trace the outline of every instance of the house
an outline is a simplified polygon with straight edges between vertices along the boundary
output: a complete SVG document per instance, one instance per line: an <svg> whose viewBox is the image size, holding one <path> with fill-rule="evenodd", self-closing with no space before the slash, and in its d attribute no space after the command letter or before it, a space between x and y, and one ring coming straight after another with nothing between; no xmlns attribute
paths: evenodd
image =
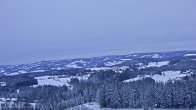
<svg viewBox="0 0 196 110"><path fill-rule="evenodd" d="M6 86L6 82L0 82L0 85L1 87Z"/></svg>

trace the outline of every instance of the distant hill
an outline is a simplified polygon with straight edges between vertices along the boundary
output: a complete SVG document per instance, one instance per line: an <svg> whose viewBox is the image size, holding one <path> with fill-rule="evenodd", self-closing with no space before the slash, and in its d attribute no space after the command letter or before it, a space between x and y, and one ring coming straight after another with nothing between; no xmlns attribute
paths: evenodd
<svg viewBox="0 0 196 110"><path fill-rule="evenodd" d="M127 66L134 65L138 63L145 62L152 62L169 61L175 58L187 59L191 59L194 61L196 61L196 51L171 51L167 52L159 52L143 53L139 53L123 55L113 55L97 57L89 58L68 59L64 60L60 60L42 61L30 64L10 65L0 65L0 75L14 75L28 73L40 72L44 72L54 70L63 70L73 68L97 68L106 67L123 66Z"/></svg>

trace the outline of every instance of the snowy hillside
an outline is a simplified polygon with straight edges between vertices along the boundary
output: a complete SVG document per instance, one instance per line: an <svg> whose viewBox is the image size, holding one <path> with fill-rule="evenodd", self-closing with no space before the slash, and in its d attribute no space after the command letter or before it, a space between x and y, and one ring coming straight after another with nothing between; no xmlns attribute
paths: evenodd
<svg viewBox="0 0 196 110"><path fill-rule="evenodd" d="M60 75L58 76L47 76L35 77L36 80L37 78L38 84L39 85L34 85L34 87L37 86L50 85L57 86L61 86L65 85L71 88L71 85L67 82L70 82L70 79L73 78L78 78L80 80L87 80L89 76L90 75L76 76L68 76Z"/></svg>
<svg viewBox="0 0 196 110"><path fill-rule="evenodd" d="M142 63L137 64L140 66L139 69L147 68L152 67L160 67L166 65L168 65L169 61L164 61L160 62L150 62L146 65Z"/></svg>
<svg viewBox="0 0 196 110"><path fill-rule="evenodd" d="M163 74L161 75L158 74L154 75L148 75L138 76L135 78L130 79L123 81L125 82L129 82L134 81L141 80L145 78L149 78L149 77L153 79L158 82L164 82L165 83L170 80L172 81L173 80L177 80L181 79L186 76L189 76L193 73L192 72L188 71L184 73L181 73L181 71L165 71L161 73Z"/></svg>
<svg viewBox="0 0 196 110"><path fill-rule="evenodd" d="M165 110L161 108L170 108L168 110L172 108L196 108L196 55L196 51L180 51L178 52L146 53L142 53L123 55L116 55L81 59L77 59L53 61L44 61L26 65L14 65L0 66L0 70L1 74L0 79L0 93L5 96L1 98L7 97L14 98L14 96L22 101L26 100L36 104L46 110L52 109L57 110L113 110L110 108L115 108L115 110L141 110L141 108L150 109ZM133 108L139 108L137 109L131 109Z"/></svg>
<svg viewBox="0 0 196 110"><path fill-rule="evenodd" d="M15 75L19 74L30 73L45 72L55 70L61 70L75 68L104 68L118 66L128 66L137 64L140 65L140 69L151 67L160 67L169 63L169 60L167 59L176 58L186 58L190 60L195 61L196 57L196 51L176 51L172 52L166 52L146 53L141 53L122 55L114 55L98 57L74 59L60 60L42 61L30 64L12 65L0 65L0 75ZM143 62L148 62L148 65L142 65Z"/></svg>

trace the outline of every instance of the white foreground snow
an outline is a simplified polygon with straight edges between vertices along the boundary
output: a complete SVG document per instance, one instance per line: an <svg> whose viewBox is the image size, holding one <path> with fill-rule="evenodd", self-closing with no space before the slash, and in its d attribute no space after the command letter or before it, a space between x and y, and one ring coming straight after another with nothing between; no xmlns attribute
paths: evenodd
<svg viewBox="0 0 196 110"><path fill-rule="evenodd" d="M142 110L144 109L140 109L126 108L116 109L104 108L100 108L100 107L99 103L95 102L90 102L92 103L88 103L81 105L69 108L70 109L64 109L67 110ZM155 109L158 110L190 110L188 109Z"/></svg>

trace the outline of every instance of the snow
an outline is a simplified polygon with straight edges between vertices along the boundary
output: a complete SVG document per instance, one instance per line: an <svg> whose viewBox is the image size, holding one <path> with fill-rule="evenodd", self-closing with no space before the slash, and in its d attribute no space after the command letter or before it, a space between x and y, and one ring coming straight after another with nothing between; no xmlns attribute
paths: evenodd
<svg viewBox="0 0 196 110"><path fill-rule="evenodd" d="M95 67L93 68L86 68L86 70L97 71L105 70L103 71L107 70L110 70L112 68L108 67Z"/></svg>
<svg viewBox="0 0 196 110"><path fill-rule="evenodd" d="M101 110L100 107L100 105L99 104L95 102L90 102L92 103L88 103L84 104L84 106L90 109L95 110Z"/></svg>
<svg viewBox="0 0 196 110"><path fill-rule="evenodd" d="M8 98L0 98L0 101L5 102L7 99Z"/></svg>
<svg viewBox="0 0 196 110"><path fill-rule="evenodd" d="M166 65L168 65L169 61L163 61L161 62L149 62L147 66L143 65L143 63L139 63L138 65L140 66L139 69L147 68L152 67L160 67Z"/></svg>
<svg viewBox="0 0 196 110"><path fill-rule="evenodd" d="M190 56L196 56L196 54L188 54L184 55L185 57Z"/></svg>
<svg viewBox="0 0 196 110"><path fill-rule="evenodd" d="M103 59L103 61L111 60L109 59L111 58L107 58Z"/></svg>
<svg viewBox="0 0 196 110"><path fill-rule="evenodd" d="M161 73L165 75L155 75L152 77L155 81L160 82L167 82L169 80L173 80L187 76L187 74L179 74L182 72L178 71L168 71Z"/></svg>
<svg viewBox="0 0 196 110"><path fill-rule="evenodd" d="M38 83L38 85L42 86L45 85L49 85L60 86L67 85L68 87L67 81L68 83L68 78L61 78L61 80L58 80L57 76L40 76L42 77L38 77L34 78L37 79ZM53 77L55 78L52 78Z"/></svg>
<svg viewBox="0 0 196 110"><path fill-rule="evenodd" d="M65 67L57 67L56 70L61 70L65 69ZM53 67L52 69L54 69Z"/></svg>
<svg viewBox="0 0 196 110"><path fill-rule="evenodd" d="M6 77L7 76L17 75L21 73L18 72L14 72L9 74L5 73Z"/></svg>
<svg viewBox="0 0 196 110"><path fill-rule="evenodd" d="M120 59L123 61L131 61L133 59Z"/></svg>
<svg viewBox="0 0 196 110"><path fill-rule="evenodd" d="M129 79L122 82L129 82L141 80L145 78L147 78L151 76L149 75L145 75L141 77L139 76L135 78Z"/></svg>
<svg viewBox="0 0 196 110"><path fill-rule="evenodd" d="M153 56L152 54L152 58L161 58L163 57L158 54L154 54Z"/></svg>
<svg viewBox="0 0 196 110"><path fill-rule="evenodd" d="M129 108L114 109L108 108L100 108L100 107L99 103L95 102L91 102L89 103L88 103L80 105L66 109L67 110L87 110L85 109L94 110L144 110L140 108L137 109ZM190 110L188 109L155 109L158 110Z"/></svg>
<svg viewBox="0 0 196 110"><path fill-rule="evenodd" d="M112 61L110 62L104 63L106 67L107 66L113 66L123 63L125 61Z"/></svg>
<svg viewBox="0 0 196 110"><path fill-rule="evenodd" d="M36 109L36 103L28 103L34 108L32 109Z"/></svg>
<svg viewBox="0 0 196 110"><path fill-rule="evenodd" d="M131 108L122 108L120 109L114 109L117 110L145 110L140 108L137 109L136 107L136 109L134 108L129 109ZM162 108L164 109L158 108L154 109L155 110L192 110L190 109L170 109L164 108L166 109ZM109 110L113 110L111 109L106 109ZM104 109L103 108L103 110L104 110Z"/></svg>
<svg viewBox="0 0 196 110"><path fill-rule="evenodd" d="M86 70L97 71L99 71L103 70L104 71L109 70L113 70L119 68L117 69L125 70L130 67L128 66L122 66L120 67L98 67L90 68L86 68Z"/></svg>
<svg viewBox="0 0 196 110"><path fill-rule="evenodd" d="M120 67L121 70L125 70L129 68L129 66L124 66Z"/></svg>
<svg viewBox="0 0 196 110"><path fill-rule="evenodd" d="M95 102L89 102L91 103L87 103L80 105L76 106L66 109L67 110L87 110L85 109L94 110L103 110L105 109L101 109L99 103Z"/></svg>
<svg viewBox="0 0 196 110"><path fill-rule="evenodd" d="M68 68L81 68L83 67L79 67L76 63L82 63L83 65L87 65L85 64L89 63L82 60L78 60L80 61L75 61L70 63L65 66Z"/></svg>
<svg viewBox="0 0 196 110"><path fill-rule="evenodd" d="M21 71L17 71L22 74L27 73L27 71L23 70L19 70Z"/></svg>
<svg viewBox="0 0 196 110"><path fill-rule="evenodd" d="M6 70L1 70L1 73L4 73L5 71Z"/></svg>
<svg viewBox="0 0 196 110"><path fill-rule="evenodd" d="M148 57L155 58L161 58L163 57L158 54L153 54L151 55L144 55L138 58L150 58Z"/></svg>
<svg viewBox="0 0 196 110"><path fill-rule="evenodd" d="M10 108L11 108L15 105L17 104L17 108L18 106L19 108L26 103L22 102L21 102L17 99L19 98L0 98L0 110L2 110L2 108L1 104L5 104ZM36 103L27 103L30 104L35 110L36 108ZM19 104L17 103L20 102Z"/></svg>
<svg viewBox="0 0 196 110"><path fill-rule="evenodd" d="M61 76L50 76L46 75L48 76L35 77L36 80L37 78L38 84L39 85L41 86L46 85L61 86L66 85L67 86L71 86L67 83L69 82L71 78L78 78L80 80L87 80L90 75L88 74L89 75L77 76L69 76L67 77L63 75Z"/></svg>
<svg viewBox="0 0 196 110"><path fill-rule="evenodd" d="M130 57L134 56L135 57L139 55L135 55L131 54L126 56L126 57Z"/></svg>
<svg viewBox="0 0 196 110"><path fill-rule="evenodd" d="M78 66L78 65L71 63L65 66L68 68L82 68Z"/></svg>
<svg viewBox="0 0 196 110"><path fill-rule="evenodd" d="M153 79L158 82L166 82L170 80L177 80L182 78L186 76L188 76L192 73L190 72L181 73L181 71L164 71L166 72L162 72L162 75L158 75L158 74L151 76L149 75L139 76L135 78L129 79L122 82L130 82L144 79L145 78L151 77Z"/></svg>
<svg viewBox="0 0 196 110"><path fill-rule="evenodd" d="M162 67L160 66L168 65L169 61L165 61L161 62L156 62L158 63L154 62L150 62L147 67Z"/></svg>
<svg viewBox="0 0 196 110"><path fill-rule="evenodd" d="M151 57L151 55L144 55L140 57L138 58L144 58Z"/></svg>
<svg viewBox="0 0 196 110"><path fill-rule="evenodd" d="M9 76L21 74L27 73L27 71L23 70L19 70L19 71L8 74L4 74L8 76Z"/></svg>
<svg viewBox="0 0 196 110"><path fill-rule="evenodd" d="M35 70L30 72L33 72L31 73L38 72L45 72L47 70Z"/></svg>
<svg viewBox="0 0 196 110"><path fill-rule="evenodd" d="M18 98L0 98L0 101L4 102L9 101L13 102L18 100Z"/></svg>

